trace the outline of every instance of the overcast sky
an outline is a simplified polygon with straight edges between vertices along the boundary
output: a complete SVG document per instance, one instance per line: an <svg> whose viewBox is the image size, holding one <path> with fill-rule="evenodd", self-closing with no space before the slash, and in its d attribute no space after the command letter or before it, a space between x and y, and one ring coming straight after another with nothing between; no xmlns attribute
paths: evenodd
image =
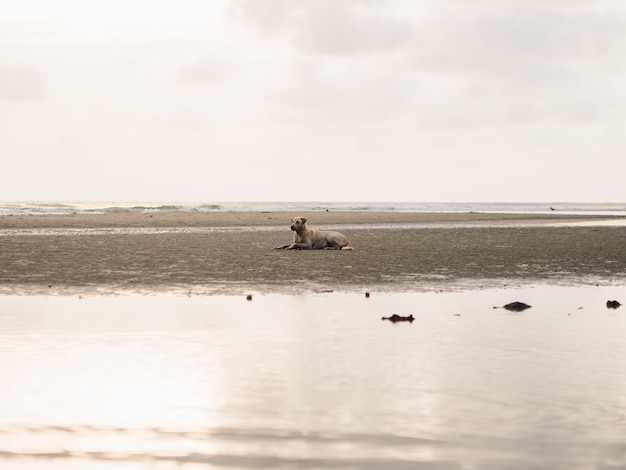
<svg viewBox="0 0 626 470"><path fill-rule="evenodd" d="M619 0L113 0L94 2L81 0L0 0L0 155L2 166L1 200L136 201L550 201L626 202L626 2Z"/></svg>

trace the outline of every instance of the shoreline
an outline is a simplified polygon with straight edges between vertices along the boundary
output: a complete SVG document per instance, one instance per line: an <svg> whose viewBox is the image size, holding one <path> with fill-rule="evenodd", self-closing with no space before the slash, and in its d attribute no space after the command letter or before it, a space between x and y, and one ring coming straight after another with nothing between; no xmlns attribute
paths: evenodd
<svg viewBox="0 0 626 470"><path fill-rule="evenodd" d="M626 285L626 226L566 225L571 222L615 220L623 217L519 214L356 212L324 212L302 212L312 227L337 226L352 242L355 251L316 250L312 251L274 250L293 239L288 223L293 214L285 212L163 213L156 214L136 213L11 216L0 217L0 294L54 293L63 295L98 293L109 295L128 292L151 293L165 292L223 294L257 292L297 294L305 292L383 290L389 292L430 291L539 283L579 285ZM140 230L154 228L195 228L199 230ZM204 228L227 228L223 230L201 230ZM105 230L117 228L137 230Z"/></svg>

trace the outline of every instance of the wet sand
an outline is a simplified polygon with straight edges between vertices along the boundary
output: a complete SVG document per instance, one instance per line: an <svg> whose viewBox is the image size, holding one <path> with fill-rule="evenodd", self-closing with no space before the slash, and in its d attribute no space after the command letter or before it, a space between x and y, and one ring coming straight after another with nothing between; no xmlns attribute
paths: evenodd
<svg viewBox="0 0 626 470"><path fill-rule="evenodd" d="M346 291L373 290L401 291L449 289L455 286L498 285L510 283L550 282L576 284L608 284L624 282L626 270L626 226L553 226L553 222L595 220L588 216L461 213L457 214L374 212L305 212L312 226L331 226L344 232L356 247L353 252L321 251L285 251L272 248L290 242L289 218L295 214L258 212L189 213L181 212L84 214L0 217L0 293L34 293L57 289L61 292L175 291L230 294L248 291L286 293L326 290Z"/></svg>

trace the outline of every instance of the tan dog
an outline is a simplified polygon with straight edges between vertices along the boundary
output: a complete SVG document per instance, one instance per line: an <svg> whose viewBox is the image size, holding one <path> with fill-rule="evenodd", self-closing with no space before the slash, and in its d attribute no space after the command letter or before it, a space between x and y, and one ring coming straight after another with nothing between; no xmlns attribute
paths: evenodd
<svg viewBox="0 0 626 470"><path fill-rule="evenodd" d="M346 236L339 232L333 231L324 231L310 228L306 225L307 219L303 217L295 217L291 219L291 230L294 231L294 243L278 247L275 249L331 249L352 250L353 248Z"/></svg>

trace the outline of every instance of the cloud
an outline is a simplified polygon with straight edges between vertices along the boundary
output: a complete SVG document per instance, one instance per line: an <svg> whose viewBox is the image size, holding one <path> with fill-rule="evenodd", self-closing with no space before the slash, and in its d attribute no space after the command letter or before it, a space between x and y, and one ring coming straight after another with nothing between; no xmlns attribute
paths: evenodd
<svg viewBox="0 0 626 470"><path fill-rule="evenodd" d="M610 11L598 11L594 12L545 9L529 11L513 7L482 11L465 10L464 14L438 15L439 19L421 26L420 46L414 52L423 59L423 64L435 69L468 72L483 71L490 74L507 74L508 78L530 66L544 65L538 72L550 72L546 65L584 66L604 67L607 57L618 57L626 51L626 44L621 33L626 25L623 10L619 16ZM559 81L565 77L557 76Z"/></svg>
<svg viewBox="0 0 626 470"><path fill-rule="evenodd" d="M626 44L622 32L626 27L626 11L619 2L581 0L570 2L551 0L545 2L445 0L427 3L404 0L347 0L343 1L269 0L262 2L251 0L234 0L230 10L232 18L256 31L258 40L279 50L283 44L289 47L283 58L291 71L271 95L273 100L309 116L336 123L338 119L393 118L394 113L413 119L418 127L451 128L517 125L543 121L586 121L621 118L626 105L622 84L626 74L626 66L620 58L626 54Z"/></svg>
<svg viewBox="0 0 626 470"><path fill-rule="evenodd" d="M25 65L0 63L0 100L15 101L26 101L39 100L43 98L45 93L45 78L44 74L29 66Z"/></svg>
<svg viewBox="0 0 626 470"><path fill-rule="evenodd" d="M479 112L498 104L504 112L502 124L540 119L572 120L610 118L616 101L623 107L625 98L622 85L626 69L620 58L626 53L626 43L621 32L626 26L624 11L616 6L614 11L581 9L583 2L578 2L579 9L556 9L546 5L526 8L510 3L503 6L487 10L465 8L455 14L441 15L431 24L421 28L420 46L413 49L411 61L416 71L444 77L451 82L466 112L473 107Z"/></svg>
<svg viewBox="0 0 626 470"><path fill-rule="evenodd" d="M411 107L415 100L413 87L414 82L408 82L401 76L387 75L384 69L372 68L372 62L357 60L331 60L312 59L293 62L291 71L281 85L269 93L269 99L273 105L277 105L276 113L284 112L283 120L290 128L296 125L320 127L345 126L353 129L363 126L381 126L388 122L404 118L414 113Z"/></svg>
<svg viewBox="0 0 626 470"><path fill-rule="evenodd" d="M380 53L398 50L408 44L413 33L411 23L400 11L396 11L392 1L351 0L317 0L313 2L306 0L271 0L260 2L253 0L235 0L231 8L234 17L253 27L260 33L268 37L286 39L292 46L309 53L341 56Z"/></svg>
<svg viewBox="0 0 626 470"><path fill-rule="evenodd" d="M239 74L235 66L231 63L217 57L207 57L188 64L180 68L179 74L179 78L182 82L189 83L221 83L234 78Z"/></svg>

